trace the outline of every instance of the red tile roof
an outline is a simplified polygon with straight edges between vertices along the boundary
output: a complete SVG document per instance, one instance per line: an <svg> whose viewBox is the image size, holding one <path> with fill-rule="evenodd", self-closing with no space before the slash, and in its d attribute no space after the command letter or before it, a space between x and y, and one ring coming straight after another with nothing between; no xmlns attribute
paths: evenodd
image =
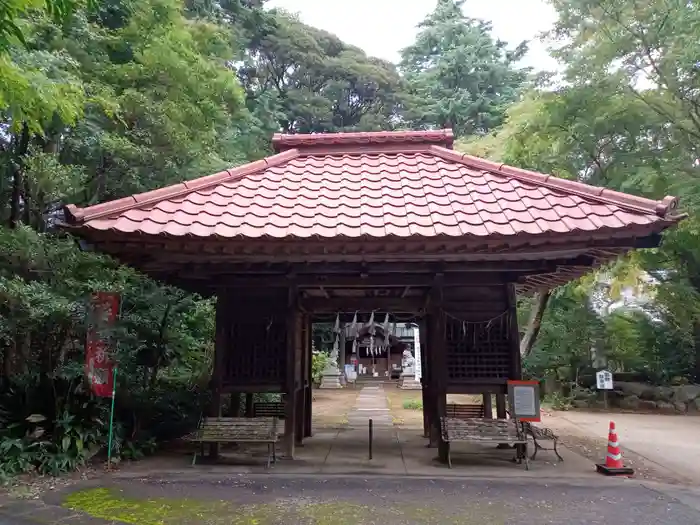
<svg viewBox="0 0 700 525"><path fill-rule="evenodd" d="M232 238L304 238L413 236L486 237L536 236L550 234L621 232L632 229L647 233L658 232L678 221L676 198L655 201L503 165L453 151L451 130L426 132L396 132L299 135L276 135L272 141L278 154L256 162L169 187L81 209L74 206L67 206L67 221L84 229L156 235Z"/></svg>

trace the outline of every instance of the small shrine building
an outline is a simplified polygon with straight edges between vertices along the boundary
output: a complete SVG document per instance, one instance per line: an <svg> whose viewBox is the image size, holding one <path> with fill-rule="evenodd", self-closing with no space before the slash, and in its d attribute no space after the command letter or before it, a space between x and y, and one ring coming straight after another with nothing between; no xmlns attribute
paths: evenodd
<svg viewBox="0 0 700 525"><path fill-rule="evenodd" d="M522 377L515 294L557 287L630 250L658 246L663 231L680 221L675 197L651 200L484 160L454 151L452 131L384 132L273 136L274 156L172 186L84 208L66 206L66 226L93 247L158 280L197 293L217 296L213 415L219 414L222 394L272 392L285 393L287 452L293 457L295 445L311 434L311 325L316 316L346 313L345 322L356 312L374 312L379 320L388 312L405 314L419 322L425 427L433 442L440 441L439 417L445 414L447 393L497 394L497 414L504 417L507 380Z"/></svg>

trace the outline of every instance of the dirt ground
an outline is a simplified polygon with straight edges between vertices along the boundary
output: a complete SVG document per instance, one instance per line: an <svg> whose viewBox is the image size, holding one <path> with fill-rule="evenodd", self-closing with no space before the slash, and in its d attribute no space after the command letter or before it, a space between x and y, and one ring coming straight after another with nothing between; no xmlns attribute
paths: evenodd
<svg viewBox="0 0 700 525"><path fill-rule="evenodd" d="M595 461L600 461L606 453L608 427L611 420L615 421L625 463L635 468L637 477L669 483L700 484L700 443L697 438L700 427L700 417L677 415L636 414L572 411L570 412L551 412L543 418L543 424L557 432L565 446Z"/></svg>
<svg viewBox="0 0 700 525"><path fill-rule="evenodd" d="M347 388L336 390L322 390L318 389L314 390L313 395L312 415L313 425L314 429L332 429L341 427L347 424L347 420L348 412L354 407L360 388L347 387Z"/></svg>
<svg viewBox="0 0 700 525"><path fill-rule="evenodd" d="M391 415L395 426L402 428L423 428L423 410L414 408L406 408L406 404L412 403L417 406L422 403L422 392L419 390L402 390L388 385L385 390ZM458 403L462 404L479 403L482 401L480 396L449 394L447 401L449 403Z"/></svg>

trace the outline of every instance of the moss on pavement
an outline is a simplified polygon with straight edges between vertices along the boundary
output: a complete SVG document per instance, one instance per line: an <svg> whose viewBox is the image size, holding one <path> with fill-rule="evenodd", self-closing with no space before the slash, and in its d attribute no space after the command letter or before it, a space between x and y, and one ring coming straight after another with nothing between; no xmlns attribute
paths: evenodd
<svg viewBox="0 0 700 525"><path fill-rule="evenodd" d="M484 523L485 514L477 512L475 516L462 515L458 517L432 505L388 505L380 507L338 500L325 502L304 498L281 498L269 503L241 504L225 501L160 498L139 499L126 496L119 491L105 488L98 488L76 492L68 496L63 503L65 507L84 512L92 517L138 525L180 525L196 523L215 525L274 525L278 524L333 525L357 525L367 523L443 524L455 524ZM490 523L499 523L498 515L490 515L491 519Z"/></svg>

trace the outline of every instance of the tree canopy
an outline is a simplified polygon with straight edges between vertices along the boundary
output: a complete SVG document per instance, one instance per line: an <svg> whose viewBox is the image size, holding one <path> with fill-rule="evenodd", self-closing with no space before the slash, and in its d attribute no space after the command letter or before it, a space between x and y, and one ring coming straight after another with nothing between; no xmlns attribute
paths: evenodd
<svg viewBox="0 0 700 525"><path fill-rule="evenodd" d="M403 50L400 67L405 76L407 89L413 100L405 115L413 127L425 127L452 128L457 136L487 133L501 123L507 107L519 98L525 86L529 70L517 66L517 62L522 59L527 50L527 43L523 42L512 50L507 50L505 42L492 38L490 22L465 17L462 8L465 0L439 0L436 9L420 24L415 43Z"/></svg>

